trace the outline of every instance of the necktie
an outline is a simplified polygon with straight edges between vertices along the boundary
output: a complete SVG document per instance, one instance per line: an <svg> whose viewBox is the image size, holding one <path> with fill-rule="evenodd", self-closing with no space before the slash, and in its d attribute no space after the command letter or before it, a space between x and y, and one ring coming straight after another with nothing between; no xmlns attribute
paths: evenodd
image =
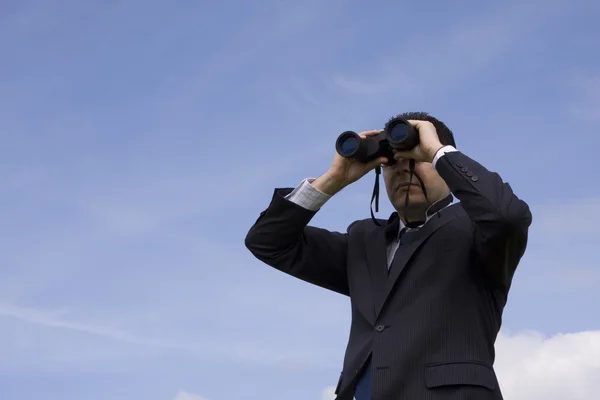
<svg viewBox="0 0 600 400"><path fill-rule="evenodd" d="M395 239L394 246L388 247L388 274L391 270L391 268L393 261L403 244L416 230L414 229L408 230L405 226L398 234L398 235Z"/></svg>

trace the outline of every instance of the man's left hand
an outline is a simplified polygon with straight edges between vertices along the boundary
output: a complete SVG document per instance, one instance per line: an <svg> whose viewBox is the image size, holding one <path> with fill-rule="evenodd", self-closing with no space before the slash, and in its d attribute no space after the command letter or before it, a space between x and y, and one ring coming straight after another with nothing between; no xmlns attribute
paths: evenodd
<svg viewBox="0 0 600 400"><path fill-rule="evenodd" d="M430 121L412 120L407 120L415 129L419 135L420 143L416 147L409 151L403 152L395 151L394 157L396 160L401 159L413 159L418 162L426 162L431 163L437 151L444 146L440 142L435 126Z"/></svg>

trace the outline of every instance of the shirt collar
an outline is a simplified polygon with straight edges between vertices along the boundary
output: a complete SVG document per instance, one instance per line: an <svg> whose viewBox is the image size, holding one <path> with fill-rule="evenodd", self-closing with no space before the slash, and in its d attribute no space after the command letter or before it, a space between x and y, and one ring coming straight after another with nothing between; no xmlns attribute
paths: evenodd
<svg viewBox="0 0 600 400"><path fill-rule="evenodd" d="M408 230L415 229L419 229L429 221L430 219L452 203L454 199L453 195L450 193L445 197L438 200L429 206L426 212L426 218L424 222L415 228L407 228ZM389 239L398 238L403 229L406 227L400 218L397 212L393 212L388 219L386 227L386 236Z"/></svg>

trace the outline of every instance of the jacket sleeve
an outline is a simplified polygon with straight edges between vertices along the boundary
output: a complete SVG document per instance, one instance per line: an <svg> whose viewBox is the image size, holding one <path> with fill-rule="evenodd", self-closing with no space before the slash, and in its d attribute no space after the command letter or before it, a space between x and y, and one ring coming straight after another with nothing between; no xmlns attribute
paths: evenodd
<svg viewBox="0 0 600 400"><path fill-rule="evenodd" d="M255 257L270 266L285 273L305 281L341 294L349 295L349 290L346 269L346 257L348 241L348 233L333 232L307 225L317 212L309 210L285 198L293 190L287 189L276 189L268 208L262 212L247 234L245 241L245 246Z"/></svg>
<svg viewBox="0 0 600 400"><path fill-rule="evenodd" d="M514 194L509 184L504 182L498 174L490 171L480 164L459 151L448 152L437 160L435 167L440 176L445 180L454 196L459 199L464 209L474 224L474 253L489 276L496 282L505 286L509 286L518 264L526 249L528 237L528 231L532 221L532 216L529 206Z"/></svg>

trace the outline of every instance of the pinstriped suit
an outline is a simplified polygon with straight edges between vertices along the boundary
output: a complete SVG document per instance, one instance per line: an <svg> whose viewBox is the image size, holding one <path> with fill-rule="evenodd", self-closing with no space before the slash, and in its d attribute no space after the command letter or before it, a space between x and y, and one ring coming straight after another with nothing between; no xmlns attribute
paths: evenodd
<svg viewBox="0 0 600 400"><path fill-rule="evenodd" d="M293 189L276 189L271 202L248 232L245 243L254 256L272 267L305 281L351 297L352 323L341 375L336 390L337 400L352 400L359 374L370 359L372 400L502 400L502 395L493 367L495 357L494 344L514 272L525 250L532 216L526 203L515 196L510 187L501 178L461 152L448 152L437 160L436 170L460 202L442 209L421 228L402 239L388 272L386 249L398 230L400 222L396 212L378 228L370 219L352 222L345 233L333 232L307 225L316 213L286 199Z"/></svg>

